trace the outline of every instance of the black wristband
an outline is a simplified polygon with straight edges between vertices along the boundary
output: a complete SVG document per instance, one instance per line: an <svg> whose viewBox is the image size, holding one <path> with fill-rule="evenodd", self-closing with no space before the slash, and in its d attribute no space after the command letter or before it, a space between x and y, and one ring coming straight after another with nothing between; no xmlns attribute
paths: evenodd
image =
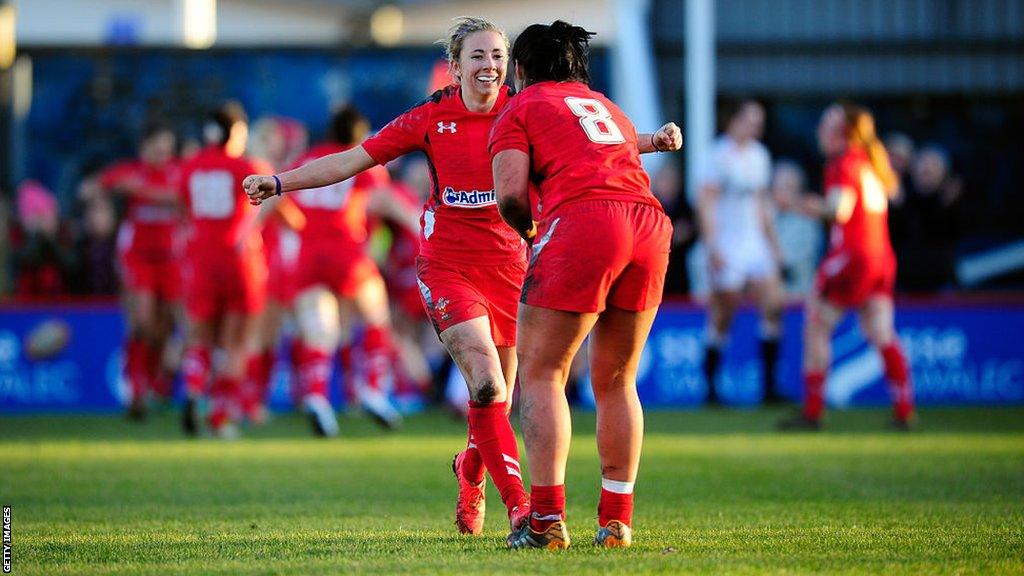
<svg viewBox="0 0 1024 576"><path fill-rule="evenodd" d="M271 175L275 181L275 196L280 196L282 193L282 184L279 177L276 175Z"/></svg>
<svg viewBox="0 0 1024 576"><path fill-rule="evenodd" d="M651 135L651 144L653 149L657 152L664 152L666 151L661 149L656 145L655 140L655 135L653 132Z"/></svg>

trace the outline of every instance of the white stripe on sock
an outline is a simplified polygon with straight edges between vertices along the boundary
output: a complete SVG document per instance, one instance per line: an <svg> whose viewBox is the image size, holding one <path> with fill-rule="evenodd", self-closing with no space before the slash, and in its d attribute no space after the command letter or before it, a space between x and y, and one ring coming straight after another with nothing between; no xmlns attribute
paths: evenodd
<svg viewBox="0 0 1024 576"><path fill-rule="evenodd" d="M519 462L515 459L505 454L502 454L505 462L514 466L517 468L521 468Z"/></svg>
<svg viewBox="0 0 1024 576"><path fill-rule="evenodd" d="M508 474L518 477L521 481L522 478L518 470L515 469L509 466L506 466L506 470Z"/></svg>
<svg viewBox="0 0 1024 576"><path fill-rule="evenodd" d="M621 494L633 494L635 482L623 482L602 478L602 488L610 492Z"/></svg>

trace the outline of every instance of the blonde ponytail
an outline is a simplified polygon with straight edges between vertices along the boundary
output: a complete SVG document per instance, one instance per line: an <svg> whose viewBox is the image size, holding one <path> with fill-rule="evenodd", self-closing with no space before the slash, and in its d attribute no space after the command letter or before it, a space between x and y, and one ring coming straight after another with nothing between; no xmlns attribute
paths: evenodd
<svg viewBox="0 0 1024 576"><path fill-rule="evenodd" d="M844 102L841 106L846 120L849 145L865 150L873 170L881 182L889 198L895 198L899 193L900 181L891 165L888 153L884 145L877 136L874 119L870 112L865 107Z"/></svg>

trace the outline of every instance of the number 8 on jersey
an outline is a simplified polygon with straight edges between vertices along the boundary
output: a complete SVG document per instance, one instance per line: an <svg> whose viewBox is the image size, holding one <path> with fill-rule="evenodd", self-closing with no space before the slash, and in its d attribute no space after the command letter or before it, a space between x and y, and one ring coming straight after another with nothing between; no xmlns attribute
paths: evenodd
<svg viewBox="0 0 1024 576"><path fill-rule="evenodd" d="M574 97L566 97L564 100L573 114L579 118L579 122L587 136L592 142L600 144L619 144L624 143L625 139L620 129L615 123L609 110L599 101L595 99Z"/></svg>

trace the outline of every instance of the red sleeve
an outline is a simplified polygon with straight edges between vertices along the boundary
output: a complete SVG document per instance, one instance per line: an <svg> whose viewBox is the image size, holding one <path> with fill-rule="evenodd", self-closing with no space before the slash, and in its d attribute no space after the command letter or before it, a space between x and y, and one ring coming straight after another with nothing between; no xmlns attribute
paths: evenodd
<svg viewBox="0 0 1024 576"><path fill-rule="evenodd" d="M413 151L422 149L426 134L427 124L430 118L430 107L433 102L429 101L414 107L393 120L376 134L363 142L362 146L375 162L382 165L396 158Z"/></svg>
<svg viewBox="0 0 1024 576"><path fill-rule="evenodd" d="M492 158L501 151L513 149L522 151L529 154L530 150L526 129L522 117L522 106L516 106L514 101L508 105L499 115L491 131L488 148Z"/></svg>

